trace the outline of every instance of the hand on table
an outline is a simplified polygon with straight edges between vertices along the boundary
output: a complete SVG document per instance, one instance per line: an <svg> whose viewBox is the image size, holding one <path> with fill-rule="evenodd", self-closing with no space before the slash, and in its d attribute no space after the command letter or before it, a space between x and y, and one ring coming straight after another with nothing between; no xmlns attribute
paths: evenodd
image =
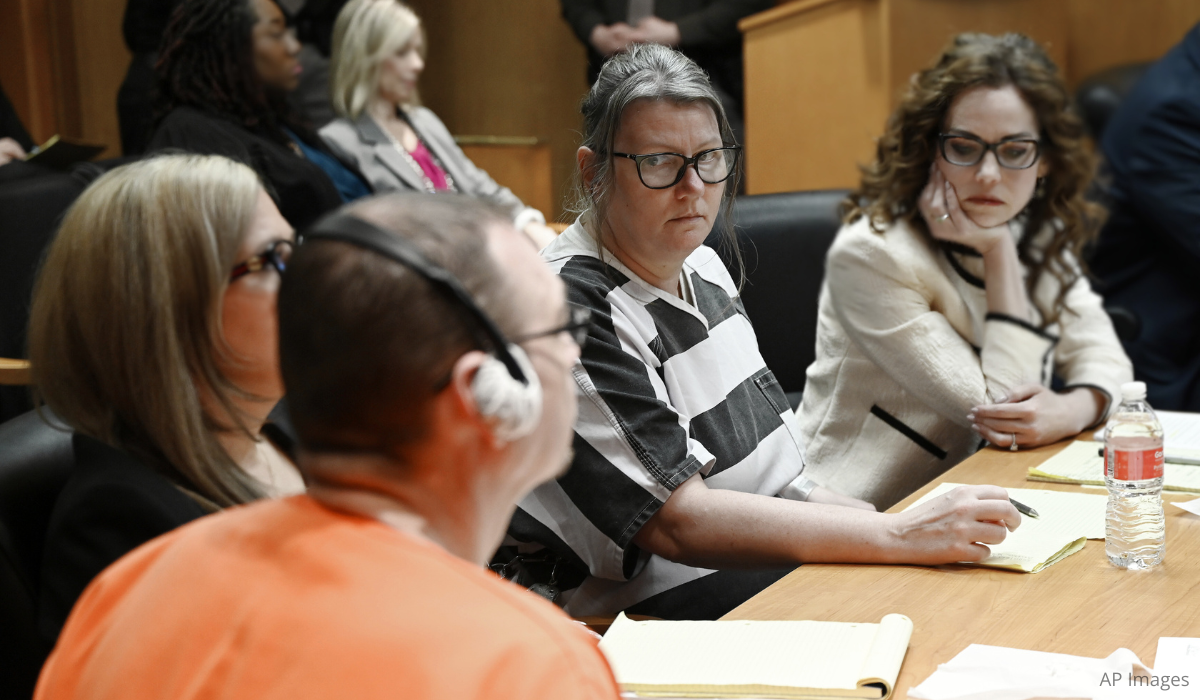
<svg viewBox="0 0 1200 700"><path fill-rule="evenodd" d="M1080 388L1064 394L1057 393L1042 385L1026 384L1014 388L1010 395L994 404L974 407L967 417L975 431L995 446L1003 448L1009 447L1015 441L1018 446L1033 447L1052 443L1080 432L1097 421L1103 402L1093 390Z"/></svg>
<svg viewBox="0 0 1200 700"><path fill-rule="evenodd" d="M871 503L858 499L846 496L822 487L818 486L811 491L808 500L811 503L818 503L842 506L861 509L871 511L877 511L876 507Z"/></svg>
<svg viewBox="0 0 1200 700"><path fill-rule="evenodd" d="M897 563L926 564L932 565L981 560L990 555L988 544L998 544L1004 541L1008 531L1015 531L1021 523L1021 515L1009 501L1007 491L999 486L979 485L975 486L961 486L942 496L910 510L890 516L889 530L895 543L894 551Z"/></svg>
<svg viewBox="0 0 1200 700"><path fill-rule="evenodd" d="M967 246L986 256L993 248L1006 242L1015 246L1007 223L987 229L979 226L962 210L955 190L942 174L935 163L931 170L929 181L918 199L918 207L933 237Z"/></svg>
<svg viewBox="0 0 1200 700"><path fill-rule="evenodd" d="M652 15L641 20L634 30L633 41L641 43L654 43L674 47L680 43L681 37L678 25L673 22L667 21Z"/></svg>
<svg viewBox="0 0 1200 700"><path fill-rule="evenodd" d="M4 165L13 160L21 160L25 159L27 154L19 143L13 139L8 137L0 138L0 165Z"/></svg>
<svg viewBox="0 0 1200 700"><path fill-rule="evenodd" d="M622 50L635 41L635 29L622 21L611 25L595 25L589 37L589 41L595 50L607 58Z"/></svg>

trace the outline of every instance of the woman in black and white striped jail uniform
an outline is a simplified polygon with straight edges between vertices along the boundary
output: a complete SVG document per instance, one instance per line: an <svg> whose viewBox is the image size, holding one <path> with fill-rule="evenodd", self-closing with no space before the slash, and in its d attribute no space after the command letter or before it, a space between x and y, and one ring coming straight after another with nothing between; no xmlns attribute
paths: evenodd
<svg viewBox="0 0 1200 700"><path fill-rule="evenodd" d="M580 398L573 459L568 472L522 499L509 532L515 540L542 545L588 573L582 584L562 593L558 600L573 615L605 615L622 610L672 619L700 619L718 617L804 561L945 563L986 557L985 543L1001 542L1021 518L998 487L965 487L919 511L892 516L873 512L871 505L817 487L805 477L803 448L783 392L758 352L756 337L730 275L714 252L703 245L722 206L730 203L739 155L721 107L702 71L682 54L658 45L643 45L608 61L584 103L585 133L579 156L584 214L542 253L567 286L570 302L589 308L593 321L575 374Z"/></svg>

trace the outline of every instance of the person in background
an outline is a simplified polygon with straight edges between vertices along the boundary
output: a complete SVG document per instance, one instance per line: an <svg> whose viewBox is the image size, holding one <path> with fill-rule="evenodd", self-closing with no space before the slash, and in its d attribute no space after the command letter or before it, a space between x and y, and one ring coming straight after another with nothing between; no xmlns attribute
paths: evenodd
<svg viewBox="0 0 1200 700"><path fill-rule="evenodd" d="M634 43L655 43L677 48L696 62L706 73L726 112L737 143L744 143L742 38L736 24L741 18L770 8L776 4L774 0L561 0L562 14L588 52L588 82L594 83L603 61Z"/></svg>
<svg viewBox="0 0 1200 700"><path fill-rule="evenodd" d="M662 45L637 45L609 60L583 103L584 133L578 156L582 215L541 254L567 285L569 301L591 311L587 342L572 374L580 397L571 469L523 499L508 531L514 541L544 546L543 558L557 556L558 601L573 615L611 615L621 610L669 619L713 619L731 610L802 562L879 562L935 564L986 558L986 543L999 543L1021 520L1001 487L965 486L919 509L895 515L876 513L870 505L814 485L806 476L804 452L786 396L759 354L756 337L727 268L704 242L724 209L722 236L734 236L728 213L739 156L720 101L700 68L684 55Z"/></svg>
<svg viewBox="0 0 1200 700"><path fill-rule="evenodd" d="M117 110L122 152L124 156L138 156L144 152L153 132L154 123L153 119L155 75L154 70L160 44L174 9L180 4L180 0L127 0L122 22L122 33L125 44L132 56L124 78L117 95Z"/></svg>
<svg viewBox="0 0 1200 700"><path fill-rule="evenodd" d="M277 358L275 302L282 269L290 254L294 235L250 169L221 157L180 155L154 157L116 168L95 181L70 208L40 270L33 297L28 344L37 401L74 432L75 471L56 501L47 529L40 579L38 624L48 646L52 645L78 596L101 570L142 543L206 514L261 498L300 492L305 484L287 454L292 442L267 420L283 393Z"/></svg>
<svg viewBox="0 0 1200 700"><path fill-rule="evenodd" d="M280 294L280 349L284 378L301 447L300 465L312 483L307 495L248 506L212 516L148 544L104 572L82 597L40 678L36 699L140 700L188 696L239 699L340 698L618 700L618 688L590 633L536 595L499 579L481 565L499 543L516 500L567 464L576 405L569 373L579 354L563 287L505 215L474 199L454 195L394 194L359 202L317 224L292 260Z"/></svg>
<svg viewBox="0 0 1200 700"><path fill-rule="evenodd" d="M340 117L319 131L329 148L343 161L363 174L376 193L404 190L423 192L455 191L481 197L509 210L517 228L526 231L540 248L554 238L554 232L545 226L544 214L525 205L508 189L501 186L466 157L440 119L430 110L419 105L417 81L424 68L424 35L417 15L399 0L352 0L342 9L334 26L331 71L334 109Z"/></svg>
<svg viewBox="0 0 1200 700"><path fill-rule="evenodd" d="M280 0L293 19L297 39L302 43L298 59L303 67L298 86L289 96L293 104L307 117L314 128L318 130L336 118L331 99L330 80L330 61L333 25L338 13L347 0Z"/></svg>
<svg viewBox="0 0 1200 700"><path fill-rule="evenodd" d="M1200 255L1200 23L1161 59L1148 69L1105 128L1101 147L1111 179L1108 195L1111 214L1089 261L1107 303L1134 311L1140 320L1140 333L1123 344L1133 362L1136 378L1147 383L1147 399L1155 408L1200 412Z"/></svg>
<svg viewBox="0 0 1200 700"><path fill-rule="evenodd" d="M955 37L933 65L917 74L887 123L873 163L864 168L862 184L844 203L844 223L828 254L819 310L816 359L809 368L799 418L814 481L886 509L974 452L986 441L1006 450L1050 444L1102 424L1132 371L1098 295L1093 292L1078 261L1081 249L1096 236L1104 211L1084 198L1095 162L1083 143L1083 129L1058 70L1042 48L1024 35L961 34Z"/></svg>
<svg viewBox="0 0 1200 700"><path fill-rule="evenodd" d="M175 148L198 153L224 155L249 165L259 172L278 204L281 214L299 230L342 203L370 193L365 181L327 152L320 140L288 103L285 95L297 85L300 68L296 58L299 46L288 29L283 11L271 0L183 0L167 28L157 68L156 128L148 150Z"/></svg>

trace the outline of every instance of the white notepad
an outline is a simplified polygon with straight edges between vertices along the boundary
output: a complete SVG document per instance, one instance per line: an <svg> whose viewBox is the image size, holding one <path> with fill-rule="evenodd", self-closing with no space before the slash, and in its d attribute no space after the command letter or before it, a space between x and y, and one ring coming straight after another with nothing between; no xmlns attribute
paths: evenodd
<svg viewBox="0 0 1200 700"><path fill-rule="evenodd" d="M1033 489L1007 489L1010 497L1032 508L1039 513L1039 518L1023 516L1020 527L1014 532L1009 532L1003 543L989 546L991 553L989 557L972 565L1037 573L1082 548L1087 539L1104 539L1107 498L1102 495L1068 493ZM961 484L943 483L905 510L910 510L952 490Z"/></svg>
<svg viewBox="0 0 1200 700"><path fill-rule="evenodd" d="M1100 446L1097 442L1077 440L1038 466L1029 468L1027 475L1027 480L1104 486L1104 460L1099 454ZM1200 493L1200 467L1166 462L1164 466L1164 490ZM1180 448L1180 454L1191 455Z"/></svg>
<svg viewBox="0 0 1200 700"><path fill-rule="evenodd" d="M644 697L767 698L889 698L914 629L911 620L904 615L888 614L879 624L800 621L632 621L620 613L599 644L623 690Z"/></svg>

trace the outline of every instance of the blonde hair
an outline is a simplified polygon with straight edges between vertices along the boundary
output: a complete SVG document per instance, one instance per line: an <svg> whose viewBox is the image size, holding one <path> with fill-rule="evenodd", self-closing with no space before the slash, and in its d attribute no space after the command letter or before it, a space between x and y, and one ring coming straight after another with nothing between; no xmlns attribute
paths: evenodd
<svg viewBox="0 0 1200 700"><path fill-rule="evenodd" d="M378 89L380 66L383 60L420 36L420 20L410 8L397 0L350 0L338 14L333 31L330 72L331 98L334 110L342 117L353 120L360 116ZM416 107L419 103L415 90L411 100L402 106L406 108Z"/></svg>
<svg viewBox="0 0 1200 700"><path fill-rule="evenodd" d="M71 428L139 457L186 488L221 507L262 498L262 488L225 453L213 433L231 428L204 411L198 386L207 386L216 406L235 421L234 429L248 431L230 395L244 395L218 370L217 357L235 358L222 333L222 300L237 253L254 215L261 185L252 169L219 156L176 154L155 157L116 168L95 181L70 208L40 270L34 291L28 341L37 403L49 405Z"/></svg>

